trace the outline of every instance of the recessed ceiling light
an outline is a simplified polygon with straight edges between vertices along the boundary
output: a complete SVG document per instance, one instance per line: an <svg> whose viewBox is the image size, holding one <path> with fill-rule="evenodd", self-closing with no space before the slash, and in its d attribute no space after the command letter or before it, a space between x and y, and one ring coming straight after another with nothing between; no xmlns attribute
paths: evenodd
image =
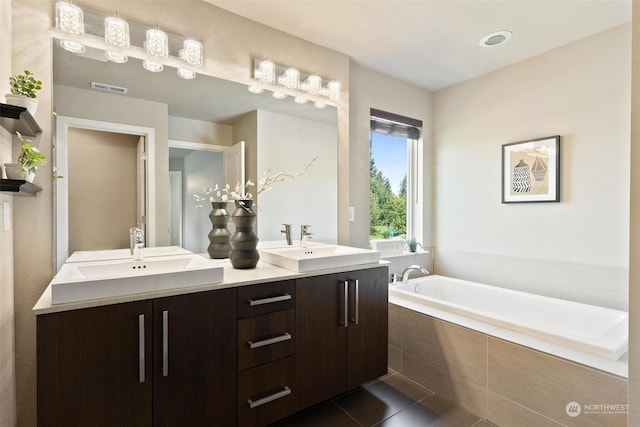
<svg viewBox="0 0 640 427"><path fill-rule="evenodd" d="M479 42L480 46L487 47L494 47L504 43L509 40L512 36L511 32L507 30L497 31L489 34L483 37Z"/></svg>

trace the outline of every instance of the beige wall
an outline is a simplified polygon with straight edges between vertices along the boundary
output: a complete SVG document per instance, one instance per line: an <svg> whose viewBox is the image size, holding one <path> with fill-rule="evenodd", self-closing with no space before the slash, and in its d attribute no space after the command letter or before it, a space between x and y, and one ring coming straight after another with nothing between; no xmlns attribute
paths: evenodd
<svg viewBox="0 0 640 427"><path fill-rule="evenodd" d="M234 145L234 142L240 142L233 140L233 126L221 124L178 117L169 116L168 121L168 136L170 140L175 140L224 146L229 146Z"/></svg>
<svg viewBox="0 0 640 427"><path fill-rule="evenodd" d="M270 58L277 63L294 64L303 70L313 70L319 74L343 82L343 96L338 106L339 162L340 179L348 179L348 148L349 61L346 55L316 45L232 14L200 1L171 1L155 2L151 8L148 1L127 1L105 2L96 0L76 2L79 6L112 14L115 9L125 18L152 27L156 25L171 33L194 37L203 41L205 48L205 64L203 70L206 74L242 83L249 82L252 58ZM15 243L15 284L16 355L17 416L19 426L34 426L36 422L35 316L30 311L52 277L52 251L53 241L51 168L47 166L35 181L44 187L39 197L15 202L15 234L21 237ZM13 70L31 69L44 82L44 88L40 97L40 105L36 118L45 132L38 138L40 146L47 155L51 153L51 125L52 55L50 30L53 20L53 1L24 1L13 2ZM339 238L343 244L348 242L347 202L341 194L341 210L345 212L339 221ZM156 176L157 189L165 189L169 187L168 172L165 167L166 174ZM170 199L166 191L158 191L157 203L166 207ZM167 164L167 157L157 156L157 164Z"/></svg>
<svg viewBox="0 0 640 427"><path fill-rule="evenodd" d="M434 140L435 144L435 267L437 272L487 283L586 302L626 309L629 227L629 191L630 53L631 27L629 23L578 41L497 71L437 92L435 96ZM561 134L561 203L501 204L501 144Z"/></svg>
<svg viewBox="0 0 640 427"><path fill-rule="evenodd" d="M13 427L16 423L15 406L16 402L15 385L15 350L14 327L14 301L13 278L14 269L13 260L13 231L4 231L3 227L4 219L4 203L8 202L10 206L10 217L13 210L13 196L0 193L0 427ZM11 45L11 13L12 9L11 0L0 0L0 46L4 47L0 52L0 100L4 101L4 94L9 92L8 77L12 74L11 63L11 50L6 47ZM4 162L12 162L12 137L4 128L0 128L0 168L4 168Z"/></svg>
<svg viewBox="0 0 640 427"><path fill-rule="evenodd" d="M640 256L640 190L640 150L640 1L634 0L633 5L633 30L632 53L632 83L631 106L632 110L631 127L631 218L630 241L630 284L629 288L630 342L629 369L629 402L636 402L629 407L628 427L640 425L640 372L640 264L638 260Z"/></svg>
<svg viewBox="0 0 640 427"><path fill-rule="evenodd" d="M432 199L430 166L432 162L431 152L432 148L431 136L432 132L432 94L427 90L399 80L366 69L352 63L350 69L350 108L349 187L350 203L355 209L355 220L350 227L350 245L366 248L369 246L369 188L370 166L370 109L374 108L402 115L423 121L423 133L422 164L424 168L420 193L425 206L422 218L422 231L415 237L426 247L431 246Z"/></svg>
<svg viewBox="0 0 640 427"><path fill-rule="evenodd" d="M116 249L129 247L129 228L138 226L137 210L138 206L137 191L137 148L140 137L133 135L74 128L69 130L68 148L68 170L65 174L69 190L69 254L79 250Z"/></svg>

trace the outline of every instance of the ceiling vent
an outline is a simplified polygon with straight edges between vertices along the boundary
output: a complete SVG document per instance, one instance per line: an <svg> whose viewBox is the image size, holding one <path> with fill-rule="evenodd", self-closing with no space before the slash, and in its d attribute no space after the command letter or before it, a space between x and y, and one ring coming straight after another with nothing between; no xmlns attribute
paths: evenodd
<svg viewBox="0 0 640 427"><path fill-rule="evenodd" d="M91 82L91 88L94 89L124 95L126 95L128 89L124 87L121 87L103 83L95 82Z"/></svg>

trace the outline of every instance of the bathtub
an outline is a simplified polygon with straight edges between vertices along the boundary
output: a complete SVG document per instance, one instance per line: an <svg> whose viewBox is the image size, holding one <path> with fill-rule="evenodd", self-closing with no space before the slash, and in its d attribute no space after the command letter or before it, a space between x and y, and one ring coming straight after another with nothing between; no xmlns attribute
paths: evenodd
<svg viewBox="0 0 640 427"><path fill-rule="evenodd" d="M628 349L628 313L621 311L511 290L442 276L433 275L389 285L390 300L402 302L403 300L432 307L532 337L577 351L617 361Z"/></svg>

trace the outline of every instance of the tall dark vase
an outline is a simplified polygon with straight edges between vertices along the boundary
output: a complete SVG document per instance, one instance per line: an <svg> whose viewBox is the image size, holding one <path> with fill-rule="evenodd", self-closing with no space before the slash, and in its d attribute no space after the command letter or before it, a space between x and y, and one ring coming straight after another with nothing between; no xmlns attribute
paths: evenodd
<svg viewBox="0 0 640 427"><path fill-rule="evenodd" d="M213 226L212 230L209 232L208 236L210 243L207 249L210 258L215 259L221 259L228 258L231 250L230 238L231 234L228 229L227 226L229 219L229 215L227 211L227 202L212 202L212 210L209 216Z"/></svg>
<svg viewBox="0 0 640 427"><path fill-rule="evenodd" d="M231 247L230 260L233 267L237 269L248 269L255 268L260 258L257 248L258 239L253 230L256 219L256 214L253 209L254 200L235 200L236 208L231 217L236 229L231 239Z"/></svg>

